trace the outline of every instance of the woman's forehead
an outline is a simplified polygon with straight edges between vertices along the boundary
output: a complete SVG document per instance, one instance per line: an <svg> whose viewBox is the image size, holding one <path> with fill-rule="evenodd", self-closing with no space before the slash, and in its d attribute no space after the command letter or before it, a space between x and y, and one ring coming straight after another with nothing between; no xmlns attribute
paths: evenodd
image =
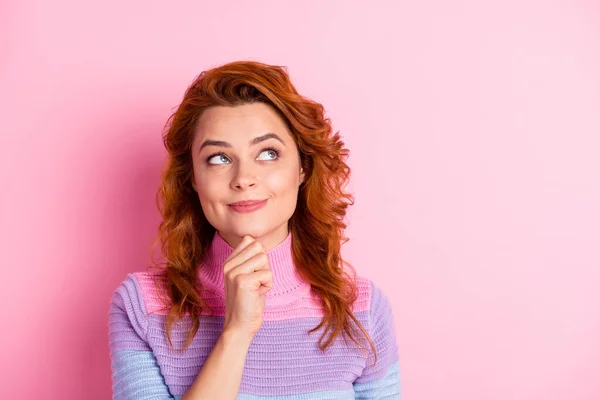
<svg viewBox="0 0 600 400"><path fill-rule="evenodd" d="M226 141L233 144L246 145L254 144L250 141L270 133L274 134L285 144L289 142L292 138L286 126L285 122L281 117L271 106L261 103L254 103L245 105L232 107L221 106L211 107L203 112L198 122L196 129L196 139Z"/></svg>

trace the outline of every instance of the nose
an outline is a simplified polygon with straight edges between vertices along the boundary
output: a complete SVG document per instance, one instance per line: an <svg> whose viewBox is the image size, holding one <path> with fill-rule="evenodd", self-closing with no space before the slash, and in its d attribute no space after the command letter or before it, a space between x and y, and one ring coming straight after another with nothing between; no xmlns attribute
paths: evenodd
<svg viewBox="0 0 600 400"><path fill-rule="evenodd" d="M242 190L255 187L257 184L257 178L252 166L248 165L242 165L242 163L238 163L237 169L235 170L235 174L231 182L232 189L237 190Z"/></svg>

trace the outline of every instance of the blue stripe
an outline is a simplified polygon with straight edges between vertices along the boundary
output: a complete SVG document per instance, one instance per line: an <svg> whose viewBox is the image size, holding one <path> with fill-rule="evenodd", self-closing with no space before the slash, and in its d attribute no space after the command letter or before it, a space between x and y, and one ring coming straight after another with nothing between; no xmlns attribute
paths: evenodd
<svg viewBox="0 0 600 400"><path fill-rule="evenodd" d="M165 383L159 367L153 354L149 351L127 350L122 350L112 353L112 366L113 400L137 400L141 399L166 400L174 399Z"/></svg>
<svg viewBox="0 0 600 400"><path fill-rule="evenodd" d="M258 396L241 393L238 395L237 400L355 400L354 392L351 388L347 390L331 390L312 392L302 394L298 394L281 396ZM179 400L182 398L178 396L174 399Z"/></svg>
<svg viewBox="0 0 600 400"><path fill-rule="evenodd" d="M401 389L399 371L399 361L392 363L384 376L373 381L357 383L354 384L355 398L358 400L363 399L400 400L400 393Z"/></svg>
<svg viewBox="0 0 600 400"><path fill-rule="evenodd" d="M152 352L132 350L122 350L113 353L113 399L118 400L150 399L157 400L180 400L183 396L172 396L165 383L159 367ZM354 389L342 390L329 390L282 396L258 396L242 393L238 394L238 400L330 400L334 399L339 400L371 399L400 400L399 362L395 362L389 367L385 376L374 381L354 384Z"/></svg>

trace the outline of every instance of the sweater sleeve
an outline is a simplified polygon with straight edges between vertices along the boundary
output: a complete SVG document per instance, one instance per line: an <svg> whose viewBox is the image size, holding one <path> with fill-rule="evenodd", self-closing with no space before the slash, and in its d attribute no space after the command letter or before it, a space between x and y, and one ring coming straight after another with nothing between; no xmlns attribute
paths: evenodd
<svg viewBox="0 0 600 400"><path fill-rule="evenodd" d="M355 399L368 400L378 400L382 399L391 400L400 400L400 380L398 346L396 338L392 308L386 295L371 281L371 302L369 310L369 332L377 350L377 363L373 365L374 358L371 351L361 376L354 381L353 386L355 393Z"/></svg>
<svg viewBox="0 0 600 400"><path fill-rule="evenodd" d="M161 373L155 357L147 341L147 334L148 320L141 290L136 278L133 274L129 274L114 292L110 301L109 316L109 344L111 363L113 400L142 400L147 399L160 400L173 399Z"/></svg>

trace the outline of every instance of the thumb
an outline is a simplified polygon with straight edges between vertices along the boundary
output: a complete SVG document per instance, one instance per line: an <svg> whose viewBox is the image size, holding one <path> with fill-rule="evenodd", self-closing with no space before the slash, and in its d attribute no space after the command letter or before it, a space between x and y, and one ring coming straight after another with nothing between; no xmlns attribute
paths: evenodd
<svg viewBox="0 0 600 400"><path fill-rule="evenodd" d="M273 284L272 280L267 277L259 277L255 282L255 289L258 290L258 295L262 295L266 293L271 290Z"/></svg>

